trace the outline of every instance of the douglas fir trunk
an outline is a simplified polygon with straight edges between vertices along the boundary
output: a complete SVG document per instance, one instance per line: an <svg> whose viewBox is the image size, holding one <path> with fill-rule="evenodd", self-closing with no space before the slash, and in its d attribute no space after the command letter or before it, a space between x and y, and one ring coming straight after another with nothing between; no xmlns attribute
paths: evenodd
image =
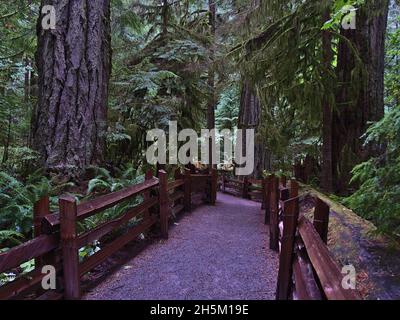
<svg viewBox="0 0 400 320"><path fill-rule="evenodd" d="M347 38L358 52L362 67L357 67L357 57L349 46L347 41L341 40L339 44L337 74L340 85L336 99L336 107L333 118L333 148L332 153L335 185L337 193L345 193L348 189L352 169L355 165L368 158L374 150L373 146L364 148L362 137L371 122L377 121L383 117L384 111L384 74L385 40L388 12L388 0L369 0L357 13L356 30L343 30L342 35Z"/></svg>
<svg viewBox="0 0 400 320"><path fill-rule="evenodd" d="M39 87L38 106L33 122L33 139L35 149L40 153L45 166L48 170L70 175L82 172L90 164L100 164L103 160L106 130L108 87L111 63L110 16L110 0L43 0L41 5L54 5L56 16L56 28L48 30L42 28L41 17L38 22L38 40L37 63L39 78Z"/></svg>
<svg viewBox="0 0 400 320"><path fill-rule="evenodd" d="M239 120L238 128L243 130L248 129L255 129L255 138L256 136L254 155L254 172L252 176L255 178L262 178L264 169L270 169L268 153L263 142L257 137L257 134L261 119L261 114L262 110L260 101L250 86L249 83L245 82L242 89L241 98ZM246 151L246 136L244 132L242 141L243 147L243 155Z"/></svg>

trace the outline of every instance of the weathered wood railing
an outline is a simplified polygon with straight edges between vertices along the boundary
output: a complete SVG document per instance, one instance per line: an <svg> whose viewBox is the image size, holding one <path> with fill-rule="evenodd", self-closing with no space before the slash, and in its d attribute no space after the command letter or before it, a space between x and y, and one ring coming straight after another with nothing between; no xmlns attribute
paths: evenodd
<svg viewBox="0 0 400 320"><path fill-rule="evenodd" d="M225 172L220 173L222 191L230 194L248 199L262 200L262 208L265 212L265 224L269 225L270 243L270 249L280 253L278 280L276 296L278 300L294 299L299 300L357 300L361 299L357 290L347 290L342 287L343 276L338 264L333 258L327 246L330 207L319 198L314 198L315 206L313 222L304 216L300 215L299 183L294 179L288 181L285 176L278 177L274 175L270 175L262 180L256 180L245 177L241 179L230 177ZM251 190L261 191L261 195L257 192L251 194Z"/></svg>
<svg viewBox="0 0 400 320"><path fill-rule="evenodd" d="M222 170L220 175L221 179L221 188L222 192L245 198L264 203L264 179L256 179L245 177L242 180L231 176L227 173Z"/></svg>
<svg viewBox="0 0 400 320"><path fill-rule="evenodd" d="M221 181L221 191L225 193L240 197L244 197L245 193L246 193L245 188L245 184L244 180L241 180L237 178L229 176L228 174L222 171L220 175Z"/></svg>
<svg viewBox="0 0 400 320"><path fill-rule="evenodd" d="M342 286L344 276L338 264L331 255L327 245L330 207L319 198L314 198L315 204L313 223L306 217L300 214L300 207L299 186L296 180L291 180L288 185L284 176L280 179L273 175L267 178L265 182L266 202L266 221L270 223L270 248L279 251L280 257L276 298L281 301L290 299L299 300L357 300L361 299L357 290L347 289Z"/></svg>
<svg viewBox="0 0 400 320"><path fill-rule="evenodd" d="M11 282L0 287L0 299L10 299L23 298L30 294L36 294L38 299L79 299L81 295L80 283L82 276L103 262L111 255L133 240L159 223L162 237L168 238L169 221L171 216L175 216L183 211L190 211L192 204L192 195L199 192L205 194L205 199L212 204L216 203L217 180L217 172L213 169L210 174L191 174L188 169L183 173L176 171L174 181L168 181L167 173L161 170L156 178L151 173L147 173L144 182L116 192L98 197L92 200L78 204L73 196L63 196L59 198L59 213L50 213L49 198L45 197L34 206L34 239L16 247L0 255L0 273L12 270L25 262L35 259L35 270ZM131 208L114 220L105 222L88 231L79 233L78 224L93 216L124 202L139 198L143 199L139 204ZM103 247L99 251L82 261L79 258L79 249L104 237L120 227L126 227L127 231ZM58 283L57 290L44 291L41 287L42 280L46 274L42 274L42 268L46 265L54 266L57 275ZM132 226L128 225L134 218L137 223Z"/></svg>

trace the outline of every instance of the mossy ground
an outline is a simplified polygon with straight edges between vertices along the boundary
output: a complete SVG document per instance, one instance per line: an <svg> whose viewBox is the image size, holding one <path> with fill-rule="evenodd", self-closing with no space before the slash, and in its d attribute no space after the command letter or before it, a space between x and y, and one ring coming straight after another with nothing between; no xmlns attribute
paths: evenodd
<svg viewBox="0 0 400 320"><path fill-rule="evenodd" d="M330 198L324 194L308 186L302 186L301 192L304 198L302 205L302 212L306 215L312 218L313 214L313 197L318 197L323 200L331 207L328 240L328 246L334 257L341 265L354 265L357 272L357 286L362 295L366 299L400 299L400 245L383 236L376 233L376 227L370 222L360 217L356 213Z"/></svg>

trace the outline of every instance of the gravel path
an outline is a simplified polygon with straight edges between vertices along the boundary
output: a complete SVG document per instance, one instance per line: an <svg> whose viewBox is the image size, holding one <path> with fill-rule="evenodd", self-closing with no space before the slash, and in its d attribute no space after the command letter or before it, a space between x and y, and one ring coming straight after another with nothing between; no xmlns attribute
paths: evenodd
<svg viewBox="0 0 400 320"><path fill-rule="evenodd" d="M252 300L267 300L274 299L278 265L278 256L268 249L268 230L264 224L260 204L220 193L216 207L202 206L191 213L186 215L170 229L168 241L160 241L150 246L86 295L83 299L118 300L221 300L225 299Z"/></svg>

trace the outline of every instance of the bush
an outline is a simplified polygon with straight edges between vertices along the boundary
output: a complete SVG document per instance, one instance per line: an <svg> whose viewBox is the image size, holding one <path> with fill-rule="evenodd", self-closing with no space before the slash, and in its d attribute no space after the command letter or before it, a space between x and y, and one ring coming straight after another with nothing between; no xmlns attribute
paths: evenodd
<svg viewBox="0 0 400 320"><path fill-rule="evenodd" d="M55 185L39 171L28 177L24 183L8 173L0 171L0 230L5 230L0 237L0 246L11 243L14 244L20 240L22 235L28 239L32 237L33 221L33 207L35 203L43 197L47 195L51 196L56 195L63 189L72 184Z"/></svg>
<svg viewBox="0 0 400 320"><path fill-rule="evenodd" d="M394 236L400 236L400 107L395 107L379 122L372 126L367 132L366 138L366 143L374 142L379 144L386 150L381 156L373 158L366 162L359 165L354 168L352 181L360 185L359 189L351 196L345 200L345 203L359 214L375 223L379 232Z"/></svg>

